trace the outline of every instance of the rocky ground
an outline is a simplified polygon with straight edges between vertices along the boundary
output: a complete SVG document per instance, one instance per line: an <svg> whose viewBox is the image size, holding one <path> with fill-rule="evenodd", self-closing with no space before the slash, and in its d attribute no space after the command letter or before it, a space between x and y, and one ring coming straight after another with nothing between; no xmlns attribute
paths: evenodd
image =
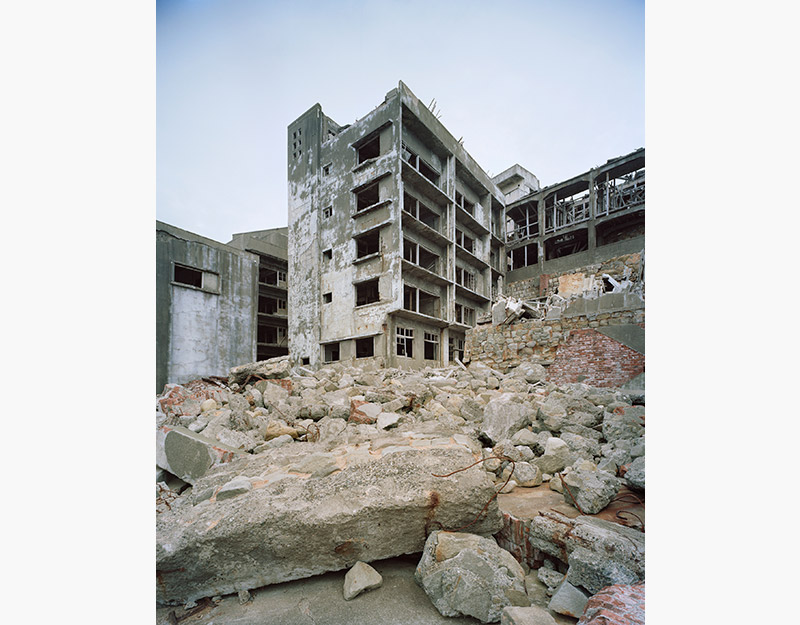
<svg viewBox="0 0 800 625"><path fill-rule="evenodd" d="M573 622L636 622L644 608L644 398L613 389L547 383L545 368L526 362L504 374L480 363L419 371L333 365L315 371L295 365L286 357L234 368L227 379L209 378L180 386L169 384L157 399L157 595L160 615L168 621L200 618L225 597L235 596L246 606L260 588L347 570L341 591L347 606L383 591L378 563L412 554L419 562L413 577L440 615L490 622L525 623ZM574 514L545 510L527 516L500 508L497 493L536 492L536 488L556 492ZM599 513L620 509L621 501L637 505L606 520Z"/></svg>

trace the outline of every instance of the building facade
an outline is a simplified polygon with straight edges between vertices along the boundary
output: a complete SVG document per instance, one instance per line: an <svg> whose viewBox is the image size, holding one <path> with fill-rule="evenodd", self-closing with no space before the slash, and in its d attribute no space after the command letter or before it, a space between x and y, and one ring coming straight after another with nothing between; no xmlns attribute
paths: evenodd
<svg viewBox="0 0 800 625"><path fill-rule="evenodd" d="M235 234L228 245L253 253L258 257L258 290L256 306L256 360L263 360L288 354L288 314L287 310L288 294L287 282L288 256L287 227Z"/></svg>
<svg viewBox="0 0 800 625"><path fill-rule="evenodd" d="M289 125L287 146L288 166L289 338L295 360L309 365L374 357L387 366L407 368L442 365L463 355L465 334L500 291L505 270L504 197L499 188L423 103L401 81L377 108L351 125L341 126L325 115L318 103Z"/></svg>

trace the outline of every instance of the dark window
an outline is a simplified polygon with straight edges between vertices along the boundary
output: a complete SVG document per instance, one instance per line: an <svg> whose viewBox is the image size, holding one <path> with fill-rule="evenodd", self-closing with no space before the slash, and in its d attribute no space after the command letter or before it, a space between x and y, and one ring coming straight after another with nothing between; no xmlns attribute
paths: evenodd
<svg viewBox="0 0 800 625"><path fill-rule="evenodd" d="M379 300L379 279L375 279L360 283L355 286L356 290L356 306L359 306L380 301Z"/></svg>
<svg viewBox="0 0 800 625"><path fill-rule="evenodd" d="M322 170L323 176L328 176L330 173L330 164L326 164L328 165L323 166Z"/></svg>
<svg viewBox="0 0 800 625"><path fill-rule="evenodd" d="M330 293L324 293L323 296L323 302L327 304L332 302L332 293L328 292Z"/></svg>
<svg viewBox="0 0 800 625"><path fill-rule="evenodd" d="M323 219L327 219L331 217L332 213L332 206L328 206L323 209L323 211L322 215Z"/></svg>
<svg viewBox="0 0 800 625"><path fill-rule="evenodd" d="M356 339L356 358L372 357L374 354L374 337L367 337L369 338Z"/></svg>
<svg viewBox="0 0 800 625"><path fill-rule="evenodd" d="M424 359L429 360L438 360L439 339L438 335L433 333L424 332Z"/></svg>
<svg viewBox="0 0 800 625"><path fill-rule="evenodd" d="M375 137L357 148L358 162L360 164L366 161L379 156L380 152L380 138L378 134Z"/></svg>
<svg viewBox="0 0 800 625"><path fill-rule="evenodd" d="M199 270L175 264L174 267L174 280L175 282L199 288L202 288L202 284L203 272Z"/></svg>
<svg viewBox="0 0 800 625"><path fill-rule="evenodd" d="M379 231L375 229L375 231L356 237L356 258L361 258L378 252L380 247L380 240Z"/></svg>
<svg viewBox="0 0 800 625"><path fill-rule="evenodd" d="M361 190L356 192L356 211L361 211L379 202L379 186L378 181Z"/></svg>
<svg viewBox="0 0 800 625"><path fill-rule="evenodd" d="M309 365L310 363L310 358L308 357L302 357L301 362L302 365Z"/></svg>
<svg viewBox="0 0 800 625"><path fill-rule="evenodd" d="M332 362L340 360L340 354L339 343L332 343L324 346L324 358L325 362Z"/></svg>

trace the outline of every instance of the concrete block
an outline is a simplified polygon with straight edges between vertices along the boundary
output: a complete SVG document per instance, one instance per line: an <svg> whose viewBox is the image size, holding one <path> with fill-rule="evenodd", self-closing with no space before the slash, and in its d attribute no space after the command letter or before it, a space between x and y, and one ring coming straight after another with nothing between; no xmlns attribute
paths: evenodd
<svg viewBox="0 0 800 625"><path fill-rule="evenodd" d="M506 607L503 611L501 615L500 625L557 625L557 623L550 613L545 609L538 606L532 606L528 607Z"/></svg>
<svg viewBox="0 0 800 625"><path fill-rule="evenodd" d="M229 462L236 457L247 454L239 450L191 431L181 426L163 426L157 430L156 450L156 462L157 466L193 485L206 473L209 468L215 465Z"/></svg>

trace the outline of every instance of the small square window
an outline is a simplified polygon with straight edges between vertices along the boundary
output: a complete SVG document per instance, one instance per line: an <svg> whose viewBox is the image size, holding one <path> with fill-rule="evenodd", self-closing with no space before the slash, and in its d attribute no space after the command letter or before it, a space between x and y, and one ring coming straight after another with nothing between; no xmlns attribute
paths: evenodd
<svg viewBox="0 0 800 625"><path fill-rule="evenodd" d="M327 219L331 217L332 215L332 206L328 206L323 209L322 215L323 219Z"/></svg>
<svg viewBox="0 0 800 625"><path fill-rule="evenodd" d="M322 166L322 172L323 176L327 176L326 177L330 175L330 169L331 165L329 164Z"/></svg>
<svg viewBox="0 0 800 625"><path fill-rule="evenodd" d="M324 346L324 358L325 362L332 362L339 361L340 357L340 347L338 342L336 343L328 344Z"/></svg>
<svg viewBox="0 0 800 625"><path fill-rule="evenodd" d="M327 264L328 263L332 261L332 249L327 249L322 252L323 261Z"/></svg>
<svg viewBox="0 0 800 625"><path fill-rule="evenodd" d="M327 304L332 302L332 294L333 293L329 292L323 294L323 302Z"/></svg>
<svg viewBox="0 0 800 625"><path fill-rule="evenodd" d="M380 298L379 291L379 278L374 279L355 285L356 293L356 306L360 306L376 302L378 302Z"/></svg>

